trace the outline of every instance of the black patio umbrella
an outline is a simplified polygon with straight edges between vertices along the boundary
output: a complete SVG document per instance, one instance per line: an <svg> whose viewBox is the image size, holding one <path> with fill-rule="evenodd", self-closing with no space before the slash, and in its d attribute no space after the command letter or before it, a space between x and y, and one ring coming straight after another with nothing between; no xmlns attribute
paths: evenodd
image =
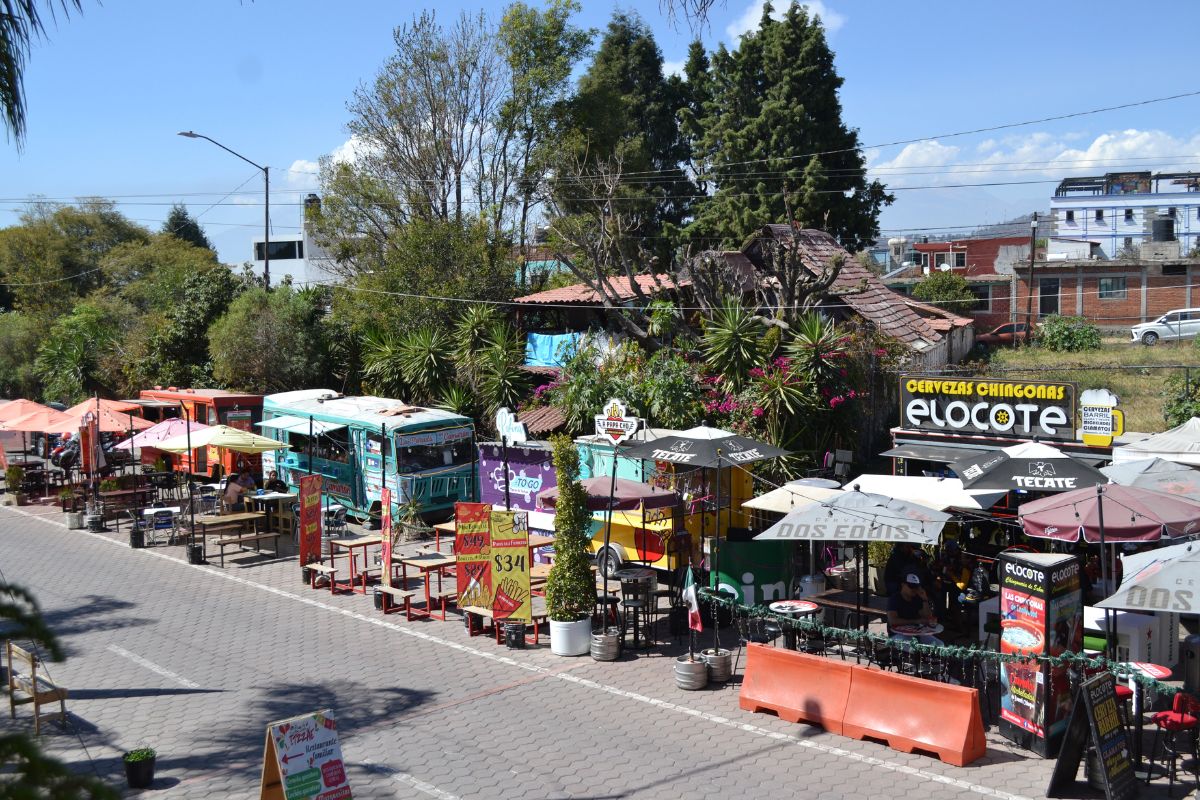
<svg viewBox="0 0 1200 800"><path fill-rule="evenodd" d="M720 471L723 466L738 466L787 455L788 451L771 444L702 424L677 434L660 438L625 449L620 453L625 458L660 461L692 467L717 469L717 506L718 523L716 536L718 543L713 564L713 574L719 574L719 527L721 482Z"/></svg>
<svg viewBox="0 0 1200 800"><path fill-rule="evenodd" d="M1027 442L1015 446L987 452L951 463L950 466L960 478L965 489L1020 490L1043 492L1063 492L1108 483L1108 478L1098 470L1089 466L1053 447L1035 442Z"/></svg>

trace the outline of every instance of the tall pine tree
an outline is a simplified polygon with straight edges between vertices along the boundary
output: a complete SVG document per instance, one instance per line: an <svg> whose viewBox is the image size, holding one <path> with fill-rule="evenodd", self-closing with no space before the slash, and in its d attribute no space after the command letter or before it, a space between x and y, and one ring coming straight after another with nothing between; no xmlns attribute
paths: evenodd
<svg viewBox="0 0 1200 800"><path fill-rule="evenodd" d="M664 255L669 251L668 241L690 214L692 198L698 191L682 169L689 158L689 149L679 127L677 113L686 101L684 83L676 76L664 77L662 54L648 26L634 14L617 11L610 22L592 62L580 81L573 105L577 155L584 168L619 159L624 188L619 201L621 213L631 213L637 218L633 234L643 238L645 249ZM560 198L569 199L572 193L594 194L586 180L574 186L569 178L555 187Z"/></svg>
<svg viewBox="0 0 1200 800"><path fill-rule="evenodd" d="M850 250L860 249L878 236L878 214L893 198L878 181L867 182L857 131L844 125L838 91L842 84L819 19L810 18L804 8L793 1L782 19L775 20L767 2L758 30L745 34L734 52L720 46L713 56L692 120L685 115L685 128L693 138L694 158L705 180L716 189L698 206L694 221L687 228L688 238L710 247L717 241L734 248L764 224L786 222L789 210L799 225L826 230ZM703 61L689 53L689 67L697 70ZM702 77L689 72L689 83Z"/></svg>
<svg viewBox="0 0 1200 800"><path fill-rule="evenodd" d="M177 203L172 208L163 224L162 232L173 236L201 248L214 250L204 231L197 221L191 216L183 205Z"/></svg>

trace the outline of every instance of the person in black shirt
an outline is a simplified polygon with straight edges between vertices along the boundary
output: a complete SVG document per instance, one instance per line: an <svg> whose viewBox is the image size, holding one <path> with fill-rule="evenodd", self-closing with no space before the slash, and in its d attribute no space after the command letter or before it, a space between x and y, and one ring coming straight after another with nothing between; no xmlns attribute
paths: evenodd
<svg viewBox="0 0 1200 800"><path fill-rule="evenodd" d="M893 547L884 569L884 585L889 596L897 592L904 580L905 575L913 571L914 563L916 559L913 545L908 542L898 542Z"/></svg>
<svg viewBox="0 0 1200 800"><path fill-rule="evenodd" d="M926 624L936 624L936 619L926 591L922 586L920 577L914 573L909 573L905 577L898 590L889 596L887 607L889 635L893 638L908 640L914 639L925 644L942 645L941 640L931 635L914 636L896 632L895 627L903 625Z"/></svg>
<svg viewBox="0 0 1200 800"><path fill-rule="evenodd" d="M288 487L285 482L278 478L278 474L275 470L271 470L268 475L268 478L264 485L265 491L270 492L287 493Z"/></svg>

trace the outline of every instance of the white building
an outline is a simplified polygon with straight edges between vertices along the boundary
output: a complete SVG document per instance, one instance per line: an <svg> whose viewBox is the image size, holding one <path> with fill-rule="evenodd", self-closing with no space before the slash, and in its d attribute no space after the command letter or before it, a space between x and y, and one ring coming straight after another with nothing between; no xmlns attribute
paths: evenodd
<svg viewBox="0 0 1200 800"><path fill-rule="evenodd" d="M310 209L320 209L320 200L317 195L309 193L305 199L303 208L305 215L300 231L295 233L272 234L269 239L270 253L270 269L272 286L277 284L289 274L295 287L335 283L341 280L332 269L333 258L313 240L307 216ZM253 239L253 264L255 272L261 275L264 268L264 237L258 236Z"/></svg>
<svg viewBox="0 0 1200 800"><path fill-rule="evenodd" d="M1052 225L1050 252L1055 252L1055 243L1073 241L1097 243L1105 258L1113 259L1126 252L1136 258L1143 245L1153 242L1157 226L1160 241L1178 240L1180 255L1187 254L1200 244L1200 173L1171 173L1127 172L1091 177L1069 178L1060 182L1051 201L1050 210Z"/></svg>

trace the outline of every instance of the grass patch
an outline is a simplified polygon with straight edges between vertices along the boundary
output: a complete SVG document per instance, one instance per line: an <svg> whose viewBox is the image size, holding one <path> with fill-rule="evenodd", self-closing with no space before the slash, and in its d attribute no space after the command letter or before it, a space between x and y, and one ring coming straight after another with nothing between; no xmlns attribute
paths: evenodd
<svg viewBox="0 0 1200 800"><path fill-rule="evenodd" d="M1158 432L1166 429L1162 411L1165 383L1168 377L1183 371L1183 367L1192 366L1192 380L1200 382L1200 349L1191 342L1162 342L1152 348L1119 339L1105 339L1100 350L1080 353L1053 352L1040 348L1001 348L993 351L990 363L981 365L980 374L998 378L1018 378L1076 383L1080 391L1095 388L1107 388L1120 398L1127 431Z"/></svg>

